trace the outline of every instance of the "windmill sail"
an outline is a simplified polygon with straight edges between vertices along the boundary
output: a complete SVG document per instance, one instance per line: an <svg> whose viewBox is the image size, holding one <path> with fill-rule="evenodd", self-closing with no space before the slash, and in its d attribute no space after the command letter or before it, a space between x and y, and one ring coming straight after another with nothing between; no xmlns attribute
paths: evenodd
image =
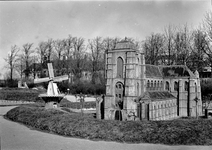
<svg viewBox="0 0 212 150"><path fill-rule="evenodd" d="M64 76L60 76L54 77L54 80L52 81L57 82L62 82L64 80L68 80L68 75L62 75Z"/></svg>
<svg viewBox="0 0 212 150"><path fill-rule="evenodd" d="M47 78L40 78L34 79L34 83L39 83L48 82L50 80L49 77L45 77Z"/></svg>
<svg viewBox="0 0 212 150"><path fill-rule="evenodd" d="M39 83L52 81L55 82L60 82L64 80L68 80L68 75L66 75L54 77L54 75L52 63L48 63L48 67L49 77L43 78L34 79L34 83Z"/></svg>
<svg viewBox="0 0 212 150"><path fill-rule="evenodd" d="M49 77L50 79L55 77L54 76L54 75L52 63L48 63L48 65Z"/></svg>

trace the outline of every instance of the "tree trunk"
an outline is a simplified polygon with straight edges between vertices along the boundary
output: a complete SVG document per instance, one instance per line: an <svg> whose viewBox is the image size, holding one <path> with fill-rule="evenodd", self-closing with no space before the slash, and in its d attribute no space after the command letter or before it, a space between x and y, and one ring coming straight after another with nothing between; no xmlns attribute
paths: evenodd
<svg viewBox="0 0 212 150"><path fill-rule="evenodd" d="M11 82L13 79L13 68L11 66L10 78Z"/></svg>
<svg viewBox="0 0 212 150"><path fill-rule="evenodd" d="M211 62L211 79L212 77L212 60Z"/></svg>

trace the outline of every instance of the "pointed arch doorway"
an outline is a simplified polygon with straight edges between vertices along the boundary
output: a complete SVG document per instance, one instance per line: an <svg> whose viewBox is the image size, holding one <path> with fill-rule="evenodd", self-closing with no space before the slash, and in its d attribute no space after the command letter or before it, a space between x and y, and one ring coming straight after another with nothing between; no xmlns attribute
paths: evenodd
<svg viewBox="0 0 212 150"><path fill-rule="evenodd" d="M115 113L115 120L123 121L122 120L122 114L121 110L116 110Z"/></svg>
<svg viewBox="0 0 212 150"><path fill-rule="evenodd" d="M122 83L121 82L117 82L115 86L115 104L118 109L122 110L123 108L123 97L124 87Z"/></svg>

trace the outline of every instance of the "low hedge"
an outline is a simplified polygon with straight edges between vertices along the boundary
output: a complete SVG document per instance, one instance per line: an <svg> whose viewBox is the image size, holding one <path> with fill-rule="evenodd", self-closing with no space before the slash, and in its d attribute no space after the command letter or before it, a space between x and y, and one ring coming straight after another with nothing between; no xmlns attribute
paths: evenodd
<svg viewBox="0 0 212 150"><path fill-rule="evenodd" d="M160 143L174 145L212 145L212 120L208 120L202 119L198 120L192 119L172 120L168 121L126 121L106 120L102 120L94 119L91 115L87 115L81 116L80 113L68 113L57 110L50 109L46 110L42 107L35 107L32 105L26 106L17 107L9 111L5 116L11 120L22 123L31 127L49 132L72 137L77 137L95 140L98 139L98 140L113 141L135 143Z"/></svg>
<svg viewBox="0 0 212 150"><path fill-rule="evenodd" d="M0 99L7 100L25 101L39 101L42 99L38 98L38 96L41 92L42 94L42 92L38 90L28 89L12 88L4 88L6 89L1 89L0 92Z"/></svg>
<svg viewBox="0 0 212 150"><path fill-rule="evenodd" d="M71 102L65 99L65 98L60 102L60 106L62 107L66 107L76 109L80 109L80 104L81 106L80 102ZM85 102L84 104L84 108L96 108L96 102L92 101L90 102Z"/></svg>

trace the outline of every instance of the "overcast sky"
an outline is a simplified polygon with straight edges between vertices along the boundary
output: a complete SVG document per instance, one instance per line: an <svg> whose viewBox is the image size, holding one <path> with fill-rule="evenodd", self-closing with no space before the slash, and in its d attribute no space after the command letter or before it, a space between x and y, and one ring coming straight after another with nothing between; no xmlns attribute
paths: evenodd
<svg viewBox="0 0 212 150"><path fill-rule="evenodd" d="M59 39L67 38L69 34L87 39L93 38L97 36L108 37L131 37L143 40L153 32L162 32L164 26L169 24L178 25L182 25L186 23L196 29L202 21L206 12L212 10L211 0L181 0L173 1L175 0L156 0L154 1L133 1L135 2L127 1L84 1L78 2L70 1L30 2L25 1L19 2L0 2L0 67L1 71L5 67L5 62L3 58L5 58L12 45L16 45L19 47L26 43L34 43L33 48L37 47L38 43L41 41L46 41L50 38Z"/></svg>

